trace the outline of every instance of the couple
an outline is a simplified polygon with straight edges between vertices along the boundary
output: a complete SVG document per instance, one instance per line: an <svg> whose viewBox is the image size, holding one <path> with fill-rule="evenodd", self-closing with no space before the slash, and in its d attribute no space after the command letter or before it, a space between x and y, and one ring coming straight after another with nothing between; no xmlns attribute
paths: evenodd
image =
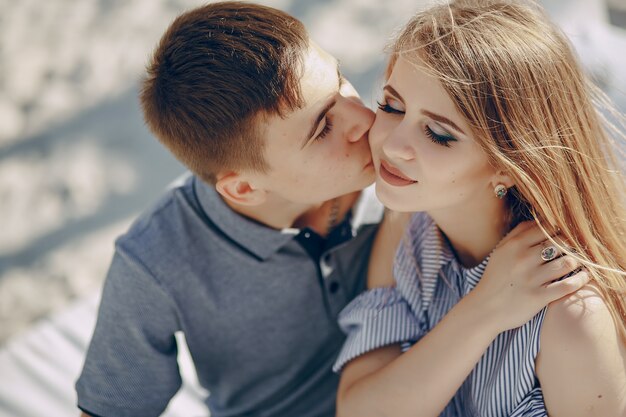
<svg viewBox="0 0 626 417"><path fill-rule="evenodd" d="M393 43L379 109L374 117L339 71L336 60L313 43L299 21L273 8L238 2L215 3L184 13L172 23L155 51L140 98L149 129L195 174L141 216L118 242L104 289L96 328L77 387L79 407L89 416L158 416L180 386L174 332L183 331L201 383L210 393L207 402L213 416L548 416L625 416L625 342L626 232L624 185L609 132L622 141L624 137L591 106L599 94L584 78L565 38L533 7L507 1L458 1L416 14ZM390 210L380 222L379 208L363 189L375 181L377 196Z"/></svg>

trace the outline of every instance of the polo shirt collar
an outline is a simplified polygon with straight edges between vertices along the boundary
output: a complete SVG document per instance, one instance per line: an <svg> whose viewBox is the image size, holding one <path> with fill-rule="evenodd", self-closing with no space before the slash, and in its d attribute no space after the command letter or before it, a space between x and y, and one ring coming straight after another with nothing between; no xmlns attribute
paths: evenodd
<svg viewBox="0 0 626 417"><path fill-rule="evenodd" d="M227 205L212 185L208 185L195 176L193 182L193 188L202 209L208 218L228 237L260 259L264 261L293 239L299 230L291 229L276 230L239 214Z"/></svg>
<svg viewBox="0 0 626 417"><path fill-rule="evenodd" d="M264 261L292 240L300 233L300 229L288 228L277 230L257 222L239 214L227 205L212 185L208 185L194 175L193 182L193 188L203 211L210 220L228 237L260 259ZM375 195L374 187L370 186L364 190L353 208L353 214L350 219L353 237L357 235L360 228L365 225L377 223L381 220L384 208Z"/></svg>

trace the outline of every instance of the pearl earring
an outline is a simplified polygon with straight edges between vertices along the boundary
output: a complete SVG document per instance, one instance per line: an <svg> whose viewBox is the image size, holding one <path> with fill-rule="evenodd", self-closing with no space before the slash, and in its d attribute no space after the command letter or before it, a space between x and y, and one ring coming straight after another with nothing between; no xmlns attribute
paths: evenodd
<svg viewBox="0 0 626 417"><path fill-rule="evenodd" d="M500 199L503 199L506 195L508 191L507 187L506 186L502 184L498 184L494 189L494 192L496 196Z"/></svg>

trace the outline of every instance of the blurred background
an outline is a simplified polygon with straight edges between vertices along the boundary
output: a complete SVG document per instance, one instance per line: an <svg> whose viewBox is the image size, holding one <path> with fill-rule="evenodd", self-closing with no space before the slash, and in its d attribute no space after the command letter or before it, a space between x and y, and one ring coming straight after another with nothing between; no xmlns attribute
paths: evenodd
<svg viewBox="0 0 626 417"><path fill-rule="evenodd" d="M0 0L0 347L30 327L37 320L63 308L73 300L99 291L110 260L115 237L124 231L138 212L156 200L167 184L185 171L161 146L145 128L137 102L138 83L151 50L170 21L183 10L205 2L190 0L18 0ZM315 40L342 61L342 69L372 108L379 90L384 59L383 48L395 29L426 1L398 0L393 2L365 0L277 0L261 2L282 9L303 20ZM624 112L626 101L626 0L545 0L545 6L574 42L586 67Z"/></svg>

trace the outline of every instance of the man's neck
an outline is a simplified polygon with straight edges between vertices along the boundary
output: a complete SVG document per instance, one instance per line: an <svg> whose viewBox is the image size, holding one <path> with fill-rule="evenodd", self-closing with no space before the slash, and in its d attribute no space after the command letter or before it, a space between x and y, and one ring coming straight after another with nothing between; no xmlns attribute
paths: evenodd
<svg viewBox="0 0 626 417"><path fill-rule="evenodd" d="M362 192L357 191L349 194L338 197L327 201L318 207L305 212L293 222L293 227L301 229L307 227L313 230L318 234L325 237L329 231L346 216L347 212L353 207Z"/></svg>
<svg viewBox="0 0 626 417"><path fill-rule="evenodd" d="M270 199L261 205L251 206L239 205L227 199L223 199L231 209L240 214L274 229L297 228L302 229L307 227L324 237L327 233L330 225L329 220L334 216L339 223L354 205L360 195L359 191L316 204L297 204L281 199Z"/></svg>

